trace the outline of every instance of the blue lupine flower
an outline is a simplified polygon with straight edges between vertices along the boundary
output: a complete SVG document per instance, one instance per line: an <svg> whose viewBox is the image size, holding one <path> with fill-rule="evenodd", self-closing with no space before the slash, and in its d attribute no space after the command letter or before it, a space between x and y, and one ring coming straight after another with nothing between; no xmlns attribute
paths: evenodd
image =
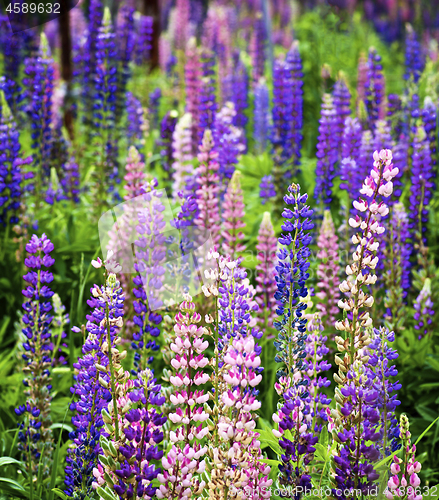
<svg viewBox="0 0 439 500"><path fill-rule="evenodd" d="M269 94L268 89L263 79L261 79L255 87L254 92L254 138L256 145L256 149L259 153L263 153L266 148L269 133L270 121Z"/></svg>
<svg viewBox="0 0 439 500"><path fill-rule="evenodd" d="M269 175L262 177L260 185L260 191L259 195L261 199L261 203L264 205L267 201L276 196L276 193L272 175Z"/></svg>

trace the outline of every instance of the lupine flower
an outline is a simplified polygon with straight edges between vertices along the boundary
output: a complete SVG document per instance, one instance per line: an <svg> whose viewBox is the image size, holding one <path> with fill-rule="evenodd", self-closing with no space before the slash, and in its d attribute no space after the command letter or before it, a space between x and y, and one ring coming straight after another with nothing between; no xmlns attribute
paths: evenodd
<svg viewBox="0 0 439 500"><path fill-rule="evenodd" d="M187 188L186 184L187 178L194 175L194 168L191 162L194 158L192 152L192 117L190 113L185 113L178 121L174 129L172 145L173 153L172 175L173 177L173 189L174 197L176 198L179 192Z"/></svg>
<svg viewBox="0 0 439 500"><path fill-rule="evenodd" d="M265 46L266 40L264 22L262 14L258 12L254 24L254 28L251 34L249 52L252 58L252 79L256 84L260 78L264 76L265 62Z"/></svg>
<svg viewBox="0 0 439 500"><path fill-rule="evenodd" d="M345 353L343 360L336 355L335 361L340 366L339 372L333 376L338 384L343 385L347 383L346 375L356 360L361 360L364 355L362 348L370 343L369 333L366 328L372 325L372 319L365 308L371 308L375 299L365 291L363 287L375 283L378 277L368 271L376 269L378 258L375 253L380 245L376 238L385 231L380 219L388 214L389 210L386 204L378 198L381 196L387 198L392 194L393 188L392 179L398 174L398 169L393 167L392 160L392 154L390 150L381 150L378 154L376 150L373 155L373 168L369 176L365 180L360 192L366 199L360 198L352 203L354 207L361 215L349 218L349 225L355 229L359 228L359 232L355 233L352 238L352 243L357 246L353 256L353 262L346 266L347 279L342 282L339 288L342 293L346 294L347 298L339 300L339 307L352 316L336 322L334 327L339 331L346 332L346 339L336 336L335 340L340 353Z"/></svg>
<svg viewBox="0 0 439 500"><path fill-rule="evenodd" d="M332 329L339 312L337 305L340 295L338 288L340 282L339 277L339 253L338 238L335 232L334 224L329 210L325 210L323 222L321 226L317 244L319 251L317 255L319 262L317 273L318 283L318 291L315 295L320 299L316 307L319 312L324 331L329 333Z"/></svg>
<svg viewBox="0 0 439 500"><path fill-rule="evenodd" d="M317 150L316 179L316 184L314 194L317 203L329 209L332 199L332 193L333 181L335 174L335 164L337 160L337 154L334 131L336 113L334 108L333 99L329 94L324 94L322 103Z"/></svg>
<svg viewBox="0 0 439 500"><path fill-rule="evenodd" d="M160 100L161 102L162 93L160 88L155 88L149 95L149 104L148 109L151 116L152 117L151 122L152 129L157 128L158 124L159 116Z"/></svg>
<svg viewBox="0 0 439 500"><path fill-rule="evenodd" d="M80 185L80 177L79 166L75 159L76 158L72 155L69 159L63 166L63 176L61 180L61 184L63 192L67 198L71 200L75 203L79 203L80 201L79 195L80 191L79 187Z"/></svg>
<svg viewBox="0 0 439 500"><path fill-rule="evenodd" d="M261 199L261 202L264 206L267 201L276 196L276 193L272 174L262 177L261 182L259 186L260 190L259 195Z"/></svg>
<svg viewBox="0 0 439 500"><path fill-rule="evenodd" d="M151 55L152 44L153 30L153 18L150 16L140 15L137 20L136 27L135 57L135 61L136 65L141 65L149 62Z"/></svg>
<svg viewBox="0 0 439 500"><path fill-rule="evenodd" d="M113 190L118 171L117 164L117 154L115 140L116 105L117 87L117 71L115 35L112 30L110 10L106 7L96 42L96 70L93 121L93 132L96 141L98 157L96 161L99 166L98 197L103 201L105 197L105 186L110 185L108 191ZM102 177L102 169L106 175L104 183Z"/></svg>
<svg viewBox="0 0 439 500"><path fill-rule="evenodd" d="M186 296L175 317L175 326L176 340L170 347L175 354L171 363L176 373L170 377L171 384L176 388L176 392L170 396L171 401L175 406L175 411L169 415L169 419L177 428L169 433L172 447L162 461L163 472L157 476L161 484L156 493L158 498L190 497L199 495L206 485L205 481L201 477L205 470L206 465L203 457L207 452L207 446L201 446L200 441L209 434L209 429L205 423L209 416L204 410L203 405L209 400L209 394L204 392L200 387L209 381L210 376L202 371L209 362L204 353L209 343L203 339L205 329L198 325L202 318L195 310L195 306L190 296Z"/></svg>
<svg viewBox="0 0 439 500"><path fill-rule="evenodd" d="M418 474L421 470L421 463L416 460L415 456L416 450L416 446L411 444L411 434L409 430L409 422L407 416L402 414L400 418L400 429L402 445L404 451L403 455L403 459L399 458L395 455L393 459L390 469L392 476L388 481L384 494L388 500L395 500L401 498L407 498L410 500L422 500L423 496L419 493L421 489L420 486L421 483Z"/></svg>
<svg viewBox="0 0 439 500"><path fill-rule="evenodd" d="M215 58L213 52L205 48L201 52L201 63L202 75L199 96L199 116L198 139L200 144L202 142L204 133L206 129L211 129L214 121L217 108L215 93Z"/></svg>
<svg viewBox="0 0 439 500"><path fill-rule="evenodd" d="M404 186L403 181L404 172L408 169L409 153L409 143L406 136L404 134L400 134L398 142L394 146L393 150L394 162L395 167L398 168L399 172L393 181L394 186L394 190L391 197L388 202L389 206L392 206L399 202L402 192Z"/></svg>
<svg viewBox="0 0 439 500"><path fill-rule="evenodd" d="M19 222L19 212L22 196L25 189L24 180L31 177L33 173L26 173L22 172L22 166L28 165L32 162L32 158L30 157L24 159L20 158L20 149L19 134L14 119L4 96L4 92L0 90L1 107L0 126L0 225L6 225L7 223L16 224Z"/></svg>
<svg viewBox="0 0 439 500"><path fill-rule="evenodd" d="M415 301L414 306L415 311L414 316L415 323L414 327L419 333L419 340L433 331L431 326L435 312L433 308L434 306L432 301L431 282L430 278L426 278L422 289Z"/></svg>
<svg viewBox="0 0 439 500"><path fill-rule="evenodd" d="M343 139L346 118L350 115L350 103L351 95L344 76L342 73L334 86L333 95L333 100L335 111L335 134L334 146L338 153L339 157L342 151Z"/></svg>
<svg viewBox="0 0 439 500"><path fill-rule="evenodd" d="M374 150L389 149L394 149L394 145L389 124L386 120L379 120L375 123L374 138Z"/></svg>
<svg viewBox="0 0 439 500"><path fill-rule="evenodd" d="M54 74L54 67L47 40L44 34L42 34L38 56L27 60L25 66L25 74L29 77L24 79L25 85L29 88L30 98L29 112L32 125L32 148L34 151L33 157L36 175L35 188L38 198L43 191L43 187L47 186L48 181L50 174L50 162L52 143L52 130L51 126L52 118L52 98Z"/></svg>
<svg viewBox="0 0 439 500"><path fill-rule="evenodd" d="M188 33L189 21L191 6L189 0L176 0L176 13L175 40L175 45L177 49L184 50L186 46L188 39Z"/></svg>
<svg viewBox="0 0 439 500"><path fill-rule="evenodd" d="M387 109L388 107L387 117L391 124L392 135L393 134L395 138L399 138L399 137L402 132L402 104L401 97L396 94L389 94L387 97Z"/></svg>
<svg viewBox="0 0 439 500"><path fill-rule="evenodd" d="M52 366L54 366L66 364L66 360L63 354L62 350L68 347L64 340L67 336L65 328L70 322L69 314L65 312L67 308L62 303L61 299L56 292L52 297L53 310L54 312L52 324L52 346L51 344L52 352Z"/></svg>
<svg viewBox="0 0 439 500"><path fill-rule="evenodd" d="M139 236L135 242L136 260L134 267L138 274L133 280L135 287L132 292L136 299L133 303L134 313L133 321L138 328L133 334L133 341L132 346L136 351L134 357L134 364L137 369L144 369L153 361L152 353L158 350L159 346L155 340L160 334L159 326L163 318L157 311L163 305L160 295L160 291L163 285L162 280L164 273L163 263L166 254L165 247L165 237L163 229L165 225L163 204L160 199L163 195L163 191L156 190L158 180L154 179L142 186L141 191L143 199L141 204L146 208L137 215L139 223L136 227L136 231Z"/></svg>
<svg viewBox="0 0 439 500"><path fill-rule="evenodd" d="M256 249L258 252L257 257L258 263L256 266L256 295L255 299L259 306L259 311L260 323L268 328L272 328L275 315L276 303L274 296L276 289L275 271L277 242L275 235L273 226L269 212L264 212L263 218L259 229Z"/></svg>
<svg viewBox="0 0 439 500"><path fill-rule="evenodd" d="M368 67L366 59L363 53L360 56L358 63L357 76L357 112L360 107L360 103L365 103L366 95L366 85L367 81Z"/></svg>
<svg viewBox="0 0 439 500"><path fill-rule="evenodd" d="M359 171L360 184L361 186L364 178L368 176L370 171L370 159L372 156L374 151L373 146L373 138L371 130L365 130L362 134L360 151L359 152L359 157L358 161ZM358 190L356 195L358 197Z"/></svg>
<svg viewBox="0 0 439 500"><path fill-rule="evenodd" d="M405 59L405 68L404 79L412 81L417 84L424 68L425 64L422 47L413 28L410 24L406 24L406 36Z"/></svg>
<svg viewBox="0 0 439 500"><path fill-rule="evenodd" d="M177 123L178 113L174 110L170 111L163 117L160 128L160 138L158 142L158 147L160 148L161 166L167 174L169 180L172 176L172 170L173 144L172 140L174 131Z"/></svg>
<svg viewBox="0 0 439 500"><path fill-rule="evenodd" d="M383 253L386 260L386 264L383 279L386 292L386 296L384 302L386 309L385 317L387 326L398 333L402 329L406 315L404 304L410 285L410 245L409 241L410 237L408 227L408 216L402 203L398 203L393 206L390 222Z"/></svg>
<svg viewBox="0 0 439 500"><path fill-rule="evenodd" d="M126 132L129 146L134 146L141 151L144 147L145 143L145 139L148 133L148 128L149 124L146 115L146 113L140 102L131 92L126 92L127 127Z"/></svg>
<svg viewBox="0 0 439 500"><path fill-rule="evenodd" d="M192 154L196 154L199 142L199 133L198 129L200 108L199 105L202 73L199 52L196 45L196 38L191 38L188 43L186 49L185 81L186 97L186 109L192 118Z"/></svg>
<svg viewBox="0 0 439 500"><path fill-rule="evenodd" d="M381 58L374 48L370 48L369 51L367 66L368 64L367 79L365 89L365 102L369 120L369 124L375 123L378 118L382 118L381 113L383 108L385 91L384 79L381 62Z"/></svg>
<svg viewBox="0 0 439 500"><path fill-rule="evenodd" d="M271 119L269 105L269 96L268 89L263 79L260 79L254 89L254 138L256 145L257 153L263 153L266 148L269 132L270 121Z"/></svg>
<svg viewBox="0 0 439 500"><path fill-rule="evenodd" d="M428 206L432 197L434 185L431 156L429 144L423 127L418 127L414 138L413 147L411 178L411 192L409 200L409 228L413 242L417 241L422 245L426 245L426 235L429 210Z"/></svg>
<svg viewBox="0 0 439 500"><path fill-rule="evenodd" d="M49 475L53 445L53 437L51 426L50 406L52 397L50 393L52 388L50 370L52 361L51 356L52 352L51 345L52 340L51 325L53 318L51 314L52 306L50 299L54 295L48 285L53 281L53 276L49 269L55 262L50 254L55 247L44 233L40 239L34 234L25 248L28 254L24 262L29 271L22 277L29 284L22 292L26 299L23 304L24 314L22 319L24 340L22 357L25 363L24 372L26 376L23 382L25 386L26 404L18 407L15 411L18 416L26 414L25 422L19 424L19 448L23 454L24 462L31 463L32 473L36 478L37 471L46 479Z"/></svg>
<svg viewBox="0 0 439 500"><path fill-rule="evenodd" d="M358 162L359 151L361 146L362 130L361 125L358 119L348 117L345 121L345 126L342 139L342 150L340 168L340 177L341 179L340 188L347 191L350 199L355 199L361 187L362 181L364 177L361 174L360 166Z"/></svg>
<svg viewBox="0 0 439 500"><path fill-rule="evenodd" d="M224 254L230 256L231 260L236 260L237 254L244 251L246 246L242 241L245 237L242 230L245 226L244 218L245 216L245 208L242 188L240 182L241 172L235 171L229 183L226 191L222 208L223 212L223 230L221 234L223 239L223 250Z"/></svg>
<svg viewBox="0 0 439 500"><path fill-rule="evenodd" d="M217 158L218 154L214 149L214 145L210 130L206 130L203 137L203 141L199 148L198 159L200 163L196 171L199 188L196 192L197 201L199 213L195 222L197 226L210 233L210 236L214 245L219 244L220 234L219 191L219 179L218 174L219 166Z"/></svg>
<svg viewBox="0 0 439 500"><path fill-rule="evenodd" d="M424 103L424 107L422 111L422 115L424 127L426 133L429 141L431 157L433 166L435 166L437 162L436 158L437 146L437 128L436 124L437 116L437 106L433 103L432 99L427 97Z"/></svg>
<svg viewBox="0 0 439 500"><path fill-rule="evenodd" d="M300 195L300 186L292 183L284 200L287 205L282 214L285 220L282 226L283 233L279 239L280 247L277 254L276 276L277 290L275 296L278 306L276 312L280 319L273 322L278 333L278 339L274 342L277 352L275 361L284 364L277 374L279 380L274 387L281 397L277 412L272 417L279 427L272 432L278 438L284 437L278 442L285 453L280 457L282 463L279 467L279 481L281 485L295 486L300 484L307 489L311 486L311 478L308 473L308 465L315 450L314 445L318 438L310 432L304 418L305 399L310 395L306 387L309 381L302 377L301 371L304 367L303 359L306 355L305 349L307 320L303 315L307 306L302 300L307 294L306 280L308 276L311 236L306 232L313 228L313 224L308 217L312 216L312 210L306 205L307 195ZM293 440L288 439L283 433L288 429L292 431Z"/></svg>

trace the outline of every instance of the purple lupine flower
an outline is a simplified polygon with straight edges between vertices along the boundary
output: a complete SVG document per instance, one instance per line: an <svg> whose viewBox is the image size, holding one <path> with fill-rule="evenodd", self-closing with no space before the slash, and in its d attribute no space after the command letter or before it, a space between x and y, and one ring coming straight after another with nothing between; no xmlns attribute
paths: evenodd
<svg viewBox="0 0 439 500"><path fill-rule="evenodd" d="M335 116L334 145L337 151L337 156L340 157L342 151L344 128L345 130L345 120L350 114L350 105L351 95L346 82L344 75L341 75L335 84L332 95L335 111Z"/></svg>
<svg viewBox="0 0 439 500"><path fill-rule="evenodd" d="M26 299L23 305L24 312L23 319L23 330L24 338L22 346L24 351L22 355L25 365L26 377L24 381L27 403L14 410L18 416L28 414L24 422L19 425L20 430L18 434L19 448L23 454L23 460L30 463L32 468L32 474L41 473L43 478L48 478L50 469L53 446L53 436L51 428L50 404L52 398L50 392L52 388L50 374L52 346L51 322L53 318L51 314L52 307L51 300L53 293L49 286L53 279L53 275L49 269L55 262L51 254L54 246L44 233L40 239L34 234L25 248L28 254L24 262L29 271L22 277L29 284L22 292Z"/></svg>
<svg viewBox="0 0 439 500"><path fill-rule="evenodd" d="M415 311L414 316L415 323L414 327L419 333L418 339L420 339L432 333L432 326L433 318L435 313L432 299L431 282L430 278L426 278L423 287L416 300L413 307Z"/></svg>
<svg viewBox="0 0 439 500"><path fill-rule="evenodd" d="M380 329L373 329L374 337L368 347L371 352L367 365L369 369L369 376L373 381L372 390L376 390L377 394L377 398L370 403L370 407L378 409L379 413L379 421L375 423L372 419L366 420L365 425L372 429L379 430L379 438L375 447L379 449L381 459L400 449L399 438L399 424L396 415L396 408L401 404L397 397L397 392L402 387L399 382L394 379L399 373L392 361L398 358L398 352L388 344L395 341L395 333L385 328L381 327Z"/></svg>
<svg viewBox="0 0 439 500"><path fill-rule="evenodd" d="M115 35L112 29L110 11L106 7L96 42L96 67L95 88L93 110L93 132L97 145L97 162L106 174L105 181L100 176L99 183L102 200L104 198L105 186L109 186L108 191L112 191L118 174L117 159L117 147L115 140L116 107L117 87L117 69ZM100 171L98 175L102 176L104 172Z"/></svg>
<svg viewBox="0 0 439 500"><path fill-rule="evenodd" d="M201 72L201 64L199 52L197 48L195 38L191 38L188 43L186 49L185 81L186 97L186 111L191 114L192 120L192 130L191 134L192 138L192 154L195 155L197 151L199 142L198 138L199 134L198 128L199 126L199 116L200 110L199 105L201 82L202 73Z"/></svg>
<svg viewBox="0 0 439 500"><path fill-rule="evenodd" d="M175 31L174 37L175 43L175 48L179 50L184 50L186 46L188 40L189 30L189 21L191 6L189 0L176 0L176 8Z"/></svg>
<svg viewBox="0 0 439 500"><path fill-rule="evenodd" d="M145 64L150 61L152 45L153 29L153 18L150 16L140 15L137 20L136 27L135 59L136 65L140 65Z"/></svg>
<svg viewBox="0 0 439 500"><path fill-rule="evenodd" d="M385 88L383 70L382 72L381 58L374 48L370 48L369 51L367 66L368 64L367 79L365 89L365 102L368 115L369 124L372 125L380 118L385 118L381 116L384 104Z"/></svg>
<svg viewBox="0 0 439 500"><path fill-rule="evenodd" d="M260 154L264 152L266 148L269 131L271 117L269 103L269 92L264 80L263 78L255 85L254 92L254 137L256 150Z"/></svg>
<svg viewBox="0 0 439 500"><path fill-rule="evenodd" d="M72 155L69 159L63 166L63 176L61 180L61 184L64 192L68 199L71 199L73 202L78 203L80 202L79 194L80 176L79 166L75 159L76 158Z"/></svg>
<svg viewBox="0 0 439 500"><path fill-rule="evenodd" d="M437 161L436 153L437 149L437 128L436 124L437 116L437 107L431 98L427 97L424 103L424 107L422 110L422 117L425 131L429 140L431 157L432 159L433 168L435 168Z"/></svg>
<svg viewBox="0 0 439 500"><path fill-rule="evenodd" d="M157 190L158 183L156 178L142 186L141 191L146 207L150 207L138 214L139 224L136 228L139 237L135 243L137 261L134 265L137 274L133 281L135 286L133 293L136 299L133 304L135 316L133 320L139 329L132 334L134 339L132 346L136 351L134 357L134 364L137 370L145 369L153 359L152 353L158 350L159 346L155 340L160 334L159 326L162 321L162 315L156 311L163 305L159 294L162 287L161 277L164 273L163 263L165 256L165 236L163 230L164 224L163 205L160 199L164 192Z"/></svg>
<svg viewBox="0 0 439 500"><path fill-rule="evenodd" d="M401 134L398 141L395 144L393 149L394 163L395 166L399 171L393 181L394 186L394 190L391 197L388 201L389 206L392 206L399 201L402 194L403 184L402 180L405 172L407 171L408 165L409 147L409 143L405 135Z"/></svg>
<svg viewBox="0 0 439 500"><path fill-rule="evenodd" d="M431 158L430 147L423 127L418 127L413 143L412 165L411 178L411 193L409 199L409 228L413 242L417 241L422 245L426 245L426 236L429 211L428 206L432 197L434 188L432 164Z"/></svg>
<svg viewBox="0 0 439 500"><path fill-rule="evenodd" d="M20 149L19 134L13 117L5 98L3 91L0 90L1 111L0 120L0 225L15 224L19 222L19 212L22 196L25 189L30 189L32 186L25 187L24 181L32 177L32 172L26 173L22 171L22 166L32 164L32 158L30 157L24 159L20 158Z"/></svg>
<svg viewBox="0 0 439 500"><path fill-rule="evenodd" d="M146 114L139 100L130 92L126 92L126 99L127 125L126 131L128 142L128 147L132 146L141 151L143 150L145 143L145 137L148 131L148 123L145 114Z"/></svg>
<svg viewBox="0 0 439 500"><path fill-rule="evenodd" d="M172 176L173 141L172 141L178 117L178 111L173 110L166 113L162 120L160 128L160 137L158 144L161 159L160 162L162 168L167 175L167 179L170 180Z"/></svg>
<svg viewBox="0 0 439 500"><path fill-rule="evenodd" d="M252 58L252 80L256 83L264 76L265 68L265 47L266 41L264 21L261 13L257 13L253 31L252 32L250 41L249 52Z"/></svg>
<svg viewBox="0 0 439 500"><path fill-rule="evenodd" d="M334 107L332 96L329 94L324 94L322 104L317 148L316 183L314 194L317 203L328 209L329 209L332 201L332 193L333 181L335 174L335 164L337 160L337 151L335 148L335 137L334 130L336 114Z"/></svg>
<svg viewBox="0 0 439 500"><path fill-rule="evenodd" d="M151 116L152 117L151 122L152 130L158 127L159 118L160 100L161 102L162 93L160 88L155 88L149 95L149 102L148 109Z"/></svg>
<svg viewBox="0 0 439 500"><path fill-rule="evenodd" d="M236 115L234 119L233 124L242 129L245 130L248 120L245 112L248 107L249 80L247 70L238 52L238 59L234 65L233 91L231 97L235 105ZM245 140L245 135L243 135L243 139Z"/></svg>
<svg viewBox="0 0 439 500"><path fill-rule="evenodd" d="M422 48L415 31L410 24L406 24L406 32L405 63L405 68L404 79L416 83L418 83L420 77L423 71L425 65L425 61Z"/></svg>
<svg viewBox="0 0 439 500"><path fill-rule="evenodd" d="M30 92L29 113L32 126L32 148L34 151L33 157L36 175L35 188L38 198L43 191L43 187L47 186L50 174L50 163L52 144L52 100L54 71L53 60L50 53L46 37L42 33L38 57L26 59L25 74L29 77L24 79L24 83L28 87Z"/></svg>
<svg viewBox="0 0 439 500"><path fill-rule="evenodd" d="M362 129L361 125L358 119L348 117L345 121L345 126L342 139L342 150L340 168L340 179L341 177L340 189L346 190L351 200L356 198L361 187L363 179L358 160L359 153L361 145Z"/></svg>
<svg viewBox="0 0 439 500"><path fill-rule="evenodd" d="M217 108L215 93L215 73L214 69L215 65L215 57L213 52L208 49L203 48L201 52L201 59L202 75L199 98L199 118L198 139L201 144L205 130L212 128Z"/></svg>
<svg viewBox="0 0 439 500"><path fill-rule="evenodd" d="M262 177L261 182L259 186L260 190L259 195L261 200L261 204L264 205L269 199L275 198L276 194L275 188L272 175L269 175Z"/></svg>
<svg viewBox="0 0 439 500"><path fill-rule="evenodd" d="M217 160L219 165L219 171L220 187L223 192L226 188L227 182L232 176L243 148L241 143L242 131L232 124L236 115L233 103L229 102L216 114L212 132L214 144L214 149L218 154Z"/></svg>
<svg viewBox="0 0 439 500"><path fill-rule="evenodd" d="M387 114L387 118L391 124L392 135L397 138L402 132L402 101L400 96L396 94L389 94L387 97L387 107L388 109Z"/></svg>

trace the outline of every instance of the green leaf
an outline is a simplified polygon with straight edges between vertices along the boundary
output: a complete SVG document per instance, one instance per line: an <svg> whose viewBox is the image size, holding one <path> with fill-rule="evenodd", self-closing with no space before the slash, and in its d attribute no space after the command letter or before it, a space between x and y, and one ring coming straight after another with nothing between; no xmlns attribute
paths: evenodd
<svg viewBox="0 0 439 500"><path fill-rule="evenodd" d="M66 424L56 423L50 426L50 429L56 429L67 430L69 433L73 431L73 429L70 425Z"/></svg>
<svg viewBox="0 0 439 500"><path fill-rule="evenodd" d="M279 445L278 441L273 434L271 430L262 430L260 431L259 432L259 439L261 443L261 444L265 444L265 445L270 447L277 455L281 455L282 451Z"/></svg>
<svg viewBox="0 0 439 500"><path fill-rule="evenodd" d="M416 446L421 440L424 436L430 429L439 419L439 417L437 417L423 432L418 438L415 443Z"/></svg>
<svg viewBox="0 0 439 500"><path fill-rule="evenodd" d="M25 463L24 465L23 462L17 460L11 457L1 457L0 460L0 466L12 464L16 464L22 467L25 467Z"/></svg>
<svg viewBox="0 0 439 500"><path fill-rule="evenodd" d="M56 495L64 500L68 500L69 498L63 491L58 488L53 488L52 490Z"/></svg>
<svg viewBox="0 0 439 500"><path fill-rule="evenodd" d="M429 422L430 422L434 421L437 416L437 412L433 410L432 409L422 405L417 405L415 408L422 417Z"/></svg>
<svg viewBox="0 0 439 500"><path fill-rule="evenodd" d="M100 497L101 498L105 500L118 500L114 493L110 490L105 489L101 487L98 487L97 490L96 490Z"/></svg>
<svg viewBox="0 0 439 500"><path fill-rule="evenodd" d="M3 477L0 477L0 482L5 482L15 487L13 488L24 492L25 491L26 491L24 487L16 481L12 479Z"/></svg>

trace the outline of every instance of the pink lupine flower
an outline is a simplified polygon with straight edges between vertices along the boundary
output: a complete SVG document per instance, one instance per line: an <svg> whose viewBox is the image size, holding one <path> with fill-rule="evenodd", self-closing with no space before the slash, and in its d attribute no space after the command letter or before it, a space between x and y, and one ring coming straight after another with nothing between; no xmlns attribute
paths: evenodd
<svg viewBox="0 0 439 500"><path fill-rule="evenodd" d="M186 49L185 81L186 95L186 106L187 112L192 116L191 131L191 151L194 156L197 152L199 131L198 132L199 122L199 99L201 84L202 71L199 51L196 45L196 38L191 38L187 44Z"/></svg>
<svg viewBox="0 0 439 500"><path fill-rule="evenodd" d="M339 255L338 238L336 234L330 211L325 211L324 217L317 243L319 250L316 258L320 259L317 272L318 282L318 291L316 296L320 299L316 306L319 313L325 331L332 329L339 311L337 305L340 295L338 287L340 282L339 277Z"/></svg>
<svg viewBox="0 0 439 500"><path fill-rule="evenodd" d="M245 237L241 229L245 227L244 218L245 214L244 207L243 193L240 182L241 173L235 170L228 185L223 206L223 230L221 234L223 239L223 251L225 255L229 255L232 261L236 258L238 253L243 252L247 246L241 242Z"/></svg>
<svg viewBox="0 0 439 500"><path fill-rule="evenodd" d="M179 120L176 125L173 135L173 141L172 145L173 151L173 157L174 161L172 166L173 168L173 190L174 198L177 198L179 192L185 188L186 177L194 174L194 168L191 162L193 160L192 145L192 115L189 113L185 113Z"/></svg>

